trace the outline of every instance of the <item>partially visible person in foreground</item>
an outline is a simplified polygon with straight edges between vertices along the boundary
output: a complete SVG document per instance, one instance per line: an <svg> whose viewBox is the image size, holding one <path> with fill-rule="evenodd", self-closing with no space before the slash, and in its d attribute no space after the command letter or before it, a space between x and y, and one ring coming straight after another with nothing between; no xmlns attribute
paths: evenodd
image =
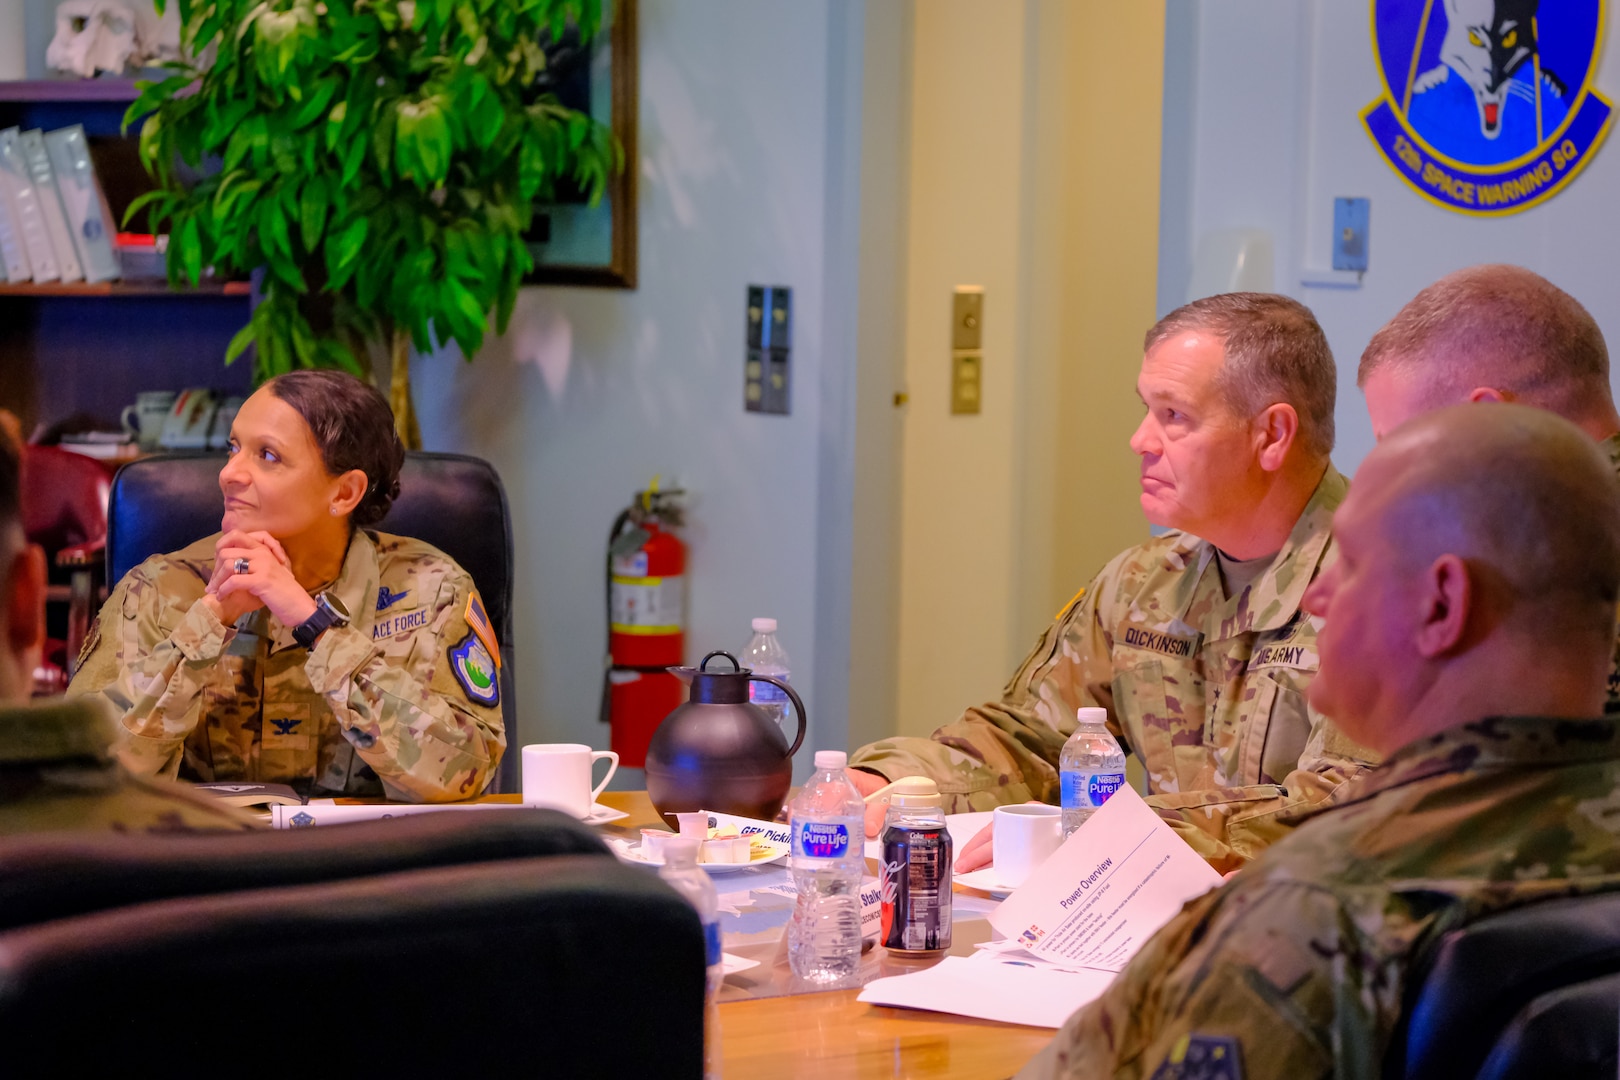
<svg viewBox="0 0 1620 1080"><path fill-rule="evenodd" d="M1060 752L1082 706L1105 707L1110 730L1145 767L1148 801L1207 861L1223 872L1234 870L1288 830L1291 812L1332 798L1337 787L1376 759L1307 705L1305 692L1317 669L1316 620L1300 611L1300 597L1331 558L1330 519L1347 485L1332 465L1336 371L1326 338L1311 312L1287 296L1237 292L1200 299L1170 313L1147 332L1137 389L1146 412L1129 445L1141 460L1141 506L1149 522L1172 529L1113 558L1047 629L997 701L976 706L926 739L889 737L851 754L852 778L865 795L906 774L934 777L952 813L1030 799L1058 801ZM956 869L967 872L991 860L991 829L962 846ZM882 807L876 799L868 806L867 834L880 827Z"/></svg>
<svg viewBox="0 0 1620 1080"><path fill-rule="evenodd" d="M1547 898L1620 888L1620 816L1611 812L1620 782L1620 725L1602 715L1620 585L1620 488L1603 452L1574 426L1547 412L1506 403L1434 411L1389 434L1366 459L1333 522L1340 556L1307 591L1305 608L1323 618L1320 668L1310 699L1351 737L1388 756L1223 887L1192 902L1146 944L1100 999L1075 1014L1022 1077L1148 1077L1195 1046L1238 1054L1237 1074L1252 1077L1377 1077L1398 1019L1414 959L1443 933L1491 912Z"/></svg>
<svg viewBox="0 0 1620 1080"><path fill-rule="evenodd" d="M171 831L248 829L254 827L253 819L198 792L168 781L132 777L115 762L111 751L118 727L104 706L92 700L29 702L34 670L40 662L45 636L46 563L42 550L25 539L20 508L20 447L8 431L0 431L0 834L62 830Z"/></svg>
<svg viewBox="0 0 1620 1080"><path fill-rule="evenodd" d="M430 802L466 799L482 793L506 746L500 703L498 641L470 576L445 554L421 541L370 531L397 498L403 454L387 402L375 388L337 371L300 371L270 380L245 402L232 424L228 458L218 478L224 497L222 532L175 553L150 557L116 585L92 630L68 696L92 695L113 705L123 726L118 756L133 772L206 781L234 780L288 783L306 793L384 796L392 800Z"/></svg>

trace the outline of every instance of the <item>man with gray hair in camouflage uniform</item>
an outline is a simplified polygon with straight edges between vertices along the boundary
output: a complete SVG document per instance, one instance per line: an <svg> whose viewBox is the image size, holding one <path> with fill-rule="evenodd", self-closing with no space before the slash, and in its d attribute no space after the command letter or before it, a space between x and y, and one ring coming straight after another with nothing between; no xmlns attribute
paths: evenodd
<svg viewBox="0 0 1620 1080"><path fill-rule="evenodd" d="M1165 317L1148 332L1137 390L1147 412L1130 445L1141 460L1141 504L1149 522L1175 530L1121 553L1056 617L999 699L972 709L928 738L888 738L858 750L851 760L855 782L868 795L889 780L918 773L936 778L951 813L1035 798L1057 801L1059 753L1083 705L1107 708L1109 728L1144 765L1151 804L1217 869L1232 871L1287 830L1292 812L1326 801L1342 782L1373 763L1373 756L1309 707L1304 694L1317 668L1317 622L1298 607L1308 585L1331 559L1329 521L1348 484L1330 464L1336 373L1326 340L1311 312L1290 298L1239 292L1194 301ZM964 847L957 868L968 871L988 860L988 831ZM868 810L867 832L876 832L881 806Z"/></svg>
<svg viewBox="0 0 1620 1080"><path fill-rule="evenodd" d="M1324 623L1317 641L1322 665L1308 696L1349 735L1386 756L1226 885L1191 902L1144 945L1101 997L1075 1014L1021 1077L1176 1076L1193 1062L1219 1061L1230 1077L1378 1077L1397 1025L1415 961L1447 932L1487 914L1544 899L1620 889L1620 721L1601 717L1620 582L1620 487L1604 454L1572 424L1544 410L1496 403L1439 409L1398 428L1367 457L1334 520L1338 557L1310 586L1303 606Z"/></svg>

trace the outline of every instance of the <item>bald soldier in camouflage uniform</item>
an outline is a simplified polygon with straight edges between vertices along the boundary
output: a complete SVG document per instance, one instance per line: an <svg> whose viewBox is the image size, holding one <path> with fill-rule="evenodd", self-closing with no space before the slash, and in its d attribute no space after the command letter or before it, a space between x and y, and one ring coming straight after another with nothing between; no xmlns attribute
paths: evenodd
<svg viewBox="0 0 1620 1080"><path fill-rule="evenodd" d="M94 694L114 706L125 729L118 756L135 773L209 781L237 779L287 781L325 795L382 796L401 801L458 801L481 793L504 749L497 668L498 646L471 578L446 555L421 541L356 529L337 580L327 587L351 614L351 625L330 628L306 651L264 607L225 627L200 600L213 572L216 535L171 555L153 556L126 575L105 603L69 694Z"/></svg>
<svg viewBox="0 0 1620 1080"><path fill-rule="evenodd" d="M1516 265L1488 264L1458 270L1422 290L1372 337L1360 360L1358 375L1376 438L1429 409L1465 402L1510 401L1546 409L1569 420L1600 444L1620 474L1620 413L1613 400L1606 343L1598 324L1576 299L1541 276ZM1607 714L1620 714L1620 630L1617 626L1616 652L1608 686Z"/></svg>
<svg viewBox="0 0 1620 1080"><path fill-rule="evenodd" d="M1020 1077L1158 1077L1218 1059L1231 1077L1378 1077L1409 988L1407 975L1444 933L1495 911L1549 898L1620 889L1620 724L1601 713L1620 576L1620 490L1605 458L1572 425L1546 412L1512 404L1439 410L1399 429L1368 457L1335 520L1341 556L1306 595L1306 609L1323 617L1321 670L1309 697L1346 731L1389 757L1382 766L1346 784L1337 796L1225 886L1192 902L1145 944L1100 998L1074 1015Z"/></svg>
<svg viewBox="0 0 1620 1080"><path fill-rule="evenodd" d="M1231 294L1194 302L1166 317L1148 333L1139 391L1149 410L1131 445L1143 459L1143 508L1151 521L1180 529L1122 553L1061 613L1005 688L1001 700L974 708L927 739L893 737L857 750L850 764L891 780L917 772L937 779L953 813L1031 799L1058 801L1058 754L1082 706L1104 706L1114 735L1146 766L1150 803L1218 870L1235 869L1286 831L1292 810L1320 802L1375 759L1306 705L1305 691L1317 668L1316 621L1299 610L1307 585L1333 558L1328 525L1348 483L1330 465L1336 375L1326 341L1310 312L1290 299L1259 294ZM1279 418L1292 426L1285 440L1276 439Z"/></svg>

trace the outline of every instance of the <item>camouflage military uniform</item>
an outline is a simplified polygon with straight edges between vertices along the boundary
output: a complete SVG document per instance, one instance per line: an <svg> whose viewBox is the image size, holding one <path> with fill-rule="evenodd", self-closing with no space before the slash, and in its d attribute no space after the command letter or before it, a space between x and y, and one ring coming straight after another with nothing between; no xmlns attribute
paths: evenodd
<svg viewBox="0 0 1620 1080"><path fill-rule="evenodd" d="M1174 531L1118 555L1045 633L996 702L975 708L928 739L894 737L857 750L850 764L894 779L916 772L938 779L952 813L1031 799L1058 800L1058 756L1081 706L1104 706L1114 735L1141 759L1148 777L1149 801L1210 863L1223 870L1237 867L1287 830L1290 812L1328 799L1337 786L1375 760L1305 704L1304 692L1318 667L1316 637L1321 621L1299 612L1300 599L1317 571L1332 557L1329 528L1333 511L1347 492L1347 480L1329 468L1271 566L1235 598L1227 598L1211 543Z"/></svg>
<svg viewBox="0 0 1620 1080"><path fill-rule="evenodd" d="M176 782L132 777L113 760L110 748L117 734L116 724L103 706L91 700L57 702L0 708L0 834L81 829L153 832L254 829L253 818Z"/></svg>
<svg viewBox="0 0 1620 1080"><path fill-rule="evenodd" d="M104 605L69 695L95 694L114 704L125 730L117 754L133 772L207 781L241 779L311 786L317 794L382 795L401 801L448 801L478 796L494 772L505 746L496 669L498 648L469 575L435 547L405 538L356 530L338 579L327 587L351 614L352 624L327 630L309 651L297 645L288 629L261 608L226 628L200 600L213 571L215 536L175 553L148 559L121 580Z"/></svg>
<svg viewBox="0 0 1620 1080"><path fill-rule="evenodd" d="M1148 1077L1180 1055L1233 1039L1246 1077L1377 1077L1406 993L1406 973L1420 953L1446 932L1496 910L1554 897L1620 889L1620 724L1609 719L1580 722L1517 717L1484 720L1426 738L1397 751L1382 767L1346 785L1333 805L1312 816L1229 884L1190 903L1143 947L1100 998L1074 1015L1021 1077Z"/></svg>

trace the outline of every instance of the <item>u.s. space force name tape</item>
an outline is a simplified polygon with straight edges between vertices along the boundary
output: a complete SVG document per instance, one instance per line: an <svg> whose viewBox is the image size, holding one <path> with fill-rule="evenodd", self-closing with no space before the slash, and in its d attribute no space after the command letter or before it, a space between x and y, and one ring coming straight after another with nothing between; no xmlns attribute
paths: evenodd
<svg viewBox="0 0 1620 1080"><path fill-rule="evenodd" d="M517 807L509 803L415 804L344 804L321 802L313 802L306 805L279 805L270 807L273 828L286 829L341 824L382 819L421 813L502 809L510 810Z"/></svg>

